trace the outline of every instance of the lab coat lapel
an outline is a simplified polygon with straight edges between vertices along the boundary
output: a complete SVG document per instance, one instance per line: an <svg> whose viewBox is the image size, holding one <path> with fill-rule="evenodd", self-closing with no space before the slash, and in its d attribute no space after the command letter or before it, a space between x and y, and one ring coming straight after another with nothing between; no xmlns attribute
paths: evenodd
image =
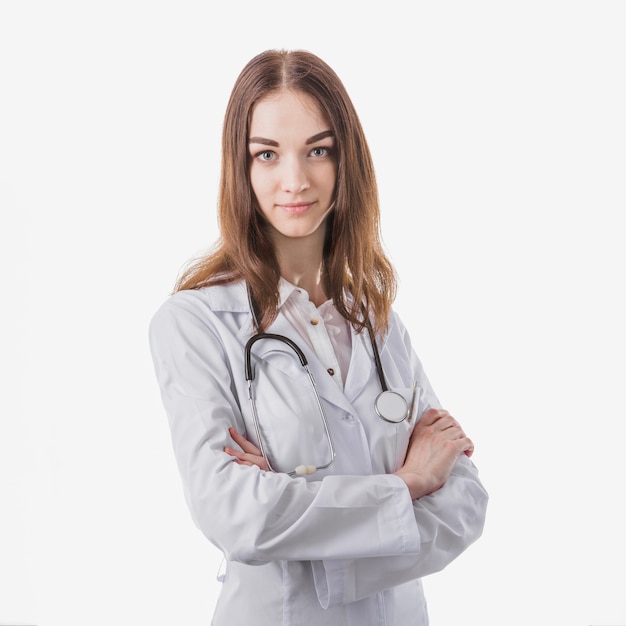
<svg viewBox="0 0 626 626"><path fill-rule="evenodd" d="M304 354L308 362L309 369L314 378L318 394L325 400L350 413L354 413L354 408L346 398L345 394L332 379L315 353L284 316L279 313L275 320L265 332L284 336L295 342ZM278 349L282 350L291 355L292 362L297 362L298 356L287 346L280 347L275 341L258 341L253 348L253 352L258 358L265 359L268 354ZM241 337L244 345L251 335Z"/></svg>
<svg viewBox="0 0 626 626"><path fill-rule="evenodd" d="M366 329L359 333L352 329L352 349L350 365L345 386L345 394L349 402L353 403L367 385L373 385L376 395L382 390L380 386L380 381L376 372L374 356L369 334ZM381 355L386 344L387 336L382 339L378 339L378 348Z"/></svg>

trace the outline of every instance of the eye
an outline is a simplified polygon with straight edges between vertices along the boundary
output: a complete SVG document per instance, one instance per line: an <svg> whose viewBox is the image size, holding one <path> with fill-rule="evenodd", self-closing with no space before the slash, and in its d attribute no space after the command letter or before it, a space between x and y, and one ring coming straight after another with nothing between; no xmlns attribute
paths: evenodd
<svg viewBox="0 0 626 626"><path fill-rule="evenodd" d="M311 150L311 155L315 157L322 157L327 156L330 152L330 148L324 147L316 147Z"/></svg>
<svg viewBox="0 0 626 626"><path fill-rule="evenodd" d="M274 151L269 150L265 150L261 152L260 152L255 155L255 157L264 162L268 162L273 160L276 156Z"/></svg>

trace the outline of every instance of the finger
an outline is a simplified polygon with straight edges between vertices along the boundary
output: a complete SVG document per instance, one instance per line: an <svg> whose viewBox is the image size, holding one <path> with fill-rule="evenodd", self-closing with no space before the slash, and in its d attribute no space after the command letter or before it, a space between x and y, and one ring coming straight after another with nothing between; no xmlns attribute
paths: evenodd
<svg viewBox="0 0 626 626"><path fill-rule="evenodd" d="M448 428L444 429L445 434L449 436L450 439L457 440L463 444L469 446L473 448L473 443L469 437L465 433L459 424L456 423Z"/></svg>
<svg viewBox="0 0 626 626"><path fill-rule="evenodd" d="M423 426L428 426L433 424L442 418L450 415L447 411L443 409L429 409L423 413L419 421Z"/></svg>
<svg viewBox="0 0 626 626"><path fill-rule="evenodd" d="M261 450L239 433L235 428L232 427L228 429L230 434L233 439L245 452L256 455L261 455Z"/></svg>
<svg viewBox="0 0 626 626"><path fill-rule="evenodd" d="M234 459L234 462L239 465L248 466L250 467L254 465L254 464L248 461L244 461L239 459Z"/></svg>
<svg viewBox="0 0 626 626"><path fill-rule="evenodd" d="M434 422L433 426L439 430L444 431L453 428L461 429L460 425L453 417L448 414L441 417Z"/></svg>
<svg viewBox="0 0 626 626"><path fill-rule="evenodd" d="M460 448L460 451L468 457L471 457L474 451L474 444L470 438L463 434L463 436L457 440Z"/></svg>
<svg viewBox="0 0 626 626"><path fill-rule="evenodd" d="M224 448L224 452L231 456L235 457L238 459L242 458L245 453L241 451L236 450L227 446L225 447Z"/></svg>
<svg viewBox="0 0 626 626"><path fill-rule="evenodd" d="M269 470L266 459L262 456L236 450L229 447L224 447L224 452L235 458L233 460L239 464L246 465L254 465L264 470Z"/></svg>
<svg viewBox="0 0 626 626"><path fill-rule="evenodd" d="M244 452L236 450L227 446L223 449L226 453L237 458L238 459L253 462L258 459L262 459L262 456Z"/></svg>

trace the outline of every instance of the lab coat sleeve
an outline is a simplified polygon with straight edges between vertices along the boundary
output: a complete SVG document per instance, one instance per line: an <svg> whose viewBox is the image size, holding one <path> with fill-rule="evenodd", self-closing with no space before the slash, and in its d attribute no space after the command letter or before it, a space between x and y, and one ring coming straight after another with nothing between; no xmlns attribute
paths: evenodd
<svg viewBox="0 0 626 626"><path fill-rule="evenodd" d="M150 345L157 377L170 426L173 446L186 497L194 522L210 541L224 552L229 559L249 564L258 564L274 560L316 560L419 554L419 536L411 502L405 485L398 477L386 475L362 476L330 476L317 483L238 465L223 451L224 445L232 445L227 429L232 426L244 430L238 396L233 387L233 376L245 376L243 371L232 371L228 355L233 345L225 346L220 317L197 304L198 299L180 292L163 304L152 319L150 326Z"/></svg>
<svg viewBox="0 0 626 626"><path fill-rule="evenodd" d="M413 501L414 516L419 530L419 550L417 554L389 557L372 557L352 559L330 559L313 563L314 578L319 601L324 608L352 602L377 592L441 570L460 554L482 534L488 498L487 493L478 478L475 466L466 456L461 455L445 485L432 494Z"/></svg>

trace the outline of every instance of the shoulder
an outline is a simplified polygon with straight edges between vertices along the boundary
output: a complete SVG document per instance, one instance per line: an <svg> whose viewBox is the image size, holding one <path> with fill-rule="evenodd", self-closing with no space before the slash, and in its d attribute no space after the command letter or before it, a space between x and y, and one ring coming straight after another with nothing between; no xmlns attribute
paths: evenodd
<svg viewBox="0 0 626 626"><path fill-rule="evenodd" d="M154 317L158 317L164 314L168 315L187 312L192 314L201 312L205 314L210 311L217 313L222 312L240 313L248 310L247 296L244 281L240 281L230 284L205 287L198 289L190 289L179 291L167 297L157 310Z"/></svg>
<svg viewBox="0 0 626 626"><path fill-rule="evenodd" d="M405 342L410 342L410 340L407 329L400 316L395 309L392 308L389 315L387 332L385 338L385 342L391 338L396 339L400 339Z"/></svg>
<svg viewBox="0 0 626 626"><path fill-rule="evenodd" d="M415 346L411 334L402 319L400 315L396 310L392 309L390 313L387 332L383 341L382 345L390 350L397 355L402 354L411 359L415 359Z"/></svg>
<svg viewBox="0 0 626 626"><path fill-rule="evenodd" d="M149 325L149 332L152 337L167 332L177 331L179 333L192 327L201 327L208 330L220 325L220 320L234 316L238 317L249 312L246 289L243 280L230 284L178 291L168 297L159 307L154 314Z"/></svg>

